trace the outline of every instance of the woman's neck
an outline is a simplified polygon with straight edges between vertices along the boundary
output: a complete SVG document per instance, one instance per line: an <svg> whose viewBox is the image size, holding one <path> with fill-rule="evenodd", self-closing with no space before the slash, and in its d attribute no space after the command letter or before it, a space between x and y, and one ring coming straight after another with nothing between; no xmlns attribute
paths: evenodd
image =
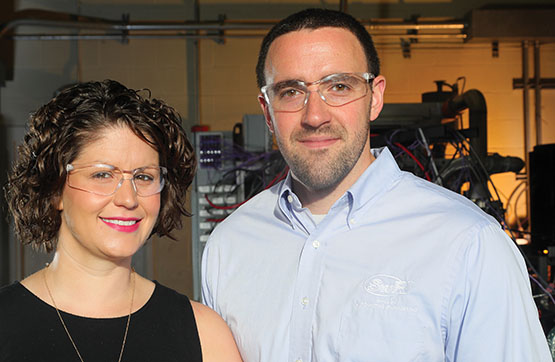
<svg viewBox="0 0 555 362"><path fill-rule="evenodd" d="M59 309L74 314L90 317L114 317L128 314L131 293L132 279L132 270L128 262L127 265L103 263L89 264L78 262L61 250L56 252L50 265L42 271L44 277Z"/></svg>

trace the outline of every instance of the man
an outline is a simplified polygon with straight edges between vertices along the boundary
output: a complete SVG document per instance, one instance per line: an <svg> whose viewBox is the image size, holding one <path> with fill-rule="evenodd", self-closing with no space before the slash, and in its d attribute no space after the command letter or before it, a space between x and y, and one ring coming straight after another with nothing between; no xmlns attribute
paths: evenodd
<svg viewBox="0 0 555 362"><path fill-rule="evenodd" d="M388 149L370 149L369 122L377 118L382 108L385 80L379 73L379 63L373 43L365 28L349 15L329 10L309 9L286 18L272 29L262 43L257 69L260 91L259 100L267 122L291 171L283 182L259 194L228 217L213 233L206 247L203 260L203 296L205 303L219 312L232 329L243 358L247 361L473 361L551 361L532 297L526 268L519 252L494 219L486 215L470 201L452 192L399 170Z"/></svg>

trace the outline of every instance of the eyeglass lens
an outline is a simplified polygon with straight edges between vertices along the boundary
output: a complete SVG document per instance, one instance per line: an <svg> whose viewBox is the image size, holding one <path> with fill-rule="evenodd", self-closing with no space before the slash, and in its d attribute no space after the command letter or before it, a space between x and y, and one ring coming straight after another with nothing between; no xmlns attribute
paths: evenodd
<svg viewBox="0 0 555 362"><path fill-rule="evenodd" d="M314 85L318 85L318 92L323 100L329 105L334 106L340 106L361 98L366 95L368 91L367 80L355 74L335 74L326 77L318 81L310 83L294 80L285 81L270 85L267 89L269 100L275 110L282 111L296 111L303 108L310 93L307 86Z"/></svg>
<svg viewBox="0 0 555 362"><path fill-rule="evenodd" d="M124 172L117 168L106 165L97 165L79 168L76 168L68 173L68 186L95 194L108 196L113 194L121 185L125 181L122 179L130 179L133 184L138 196L149 196L158 193L163 189L164 181L163 169L160 167L152 166L140 168L129 172ZM132 173L132 177L123 177L127 173Z"/></svg>

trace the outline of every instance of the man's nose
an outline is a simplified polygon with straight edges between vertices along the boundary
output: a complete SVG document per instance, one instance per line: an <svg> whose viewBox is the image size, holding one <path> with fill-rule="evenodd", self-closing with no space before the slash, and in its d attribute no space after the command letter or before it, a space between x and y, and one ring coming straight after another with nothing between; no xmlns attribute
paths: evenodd
<svg viewBox="0 0 555 362"><path fill-rule="evenodd" d="M330 121L329 105L327 105L318 90L315 90L308 93L307 103L305 107L305 112L302 123L306 126L313 128L317 128L326 123Z"/></svg>

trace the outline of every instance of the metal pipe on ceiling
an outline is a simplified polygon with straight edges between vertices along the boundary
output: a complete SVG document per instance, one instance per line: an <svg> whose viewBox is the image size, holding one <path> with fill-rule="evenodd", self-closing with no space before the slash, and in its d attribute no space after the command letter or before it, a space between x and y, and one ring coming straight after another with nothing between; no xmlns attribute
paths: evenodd
<svg viewBox="0 0 555 362"><path fill-rule="evenodd" d="M249 22L224 20L222 23L208 22L139 22L127 24L117 24L110 21L103 23L91 23L75 21L59 21L40 19L19 19L6 24L0 33L1 36L14 28L21 26L28 26L53 27L73 29L90 29L111 31L214 31L237 30L268 30L278 22ZM396 22L390 21L386 22L382 20L378 24L370 20L361 20L362 24L372 31L389 31L428 30L464 30L466 26L464 22L430 22L414 23Z"/></svg>
<svg viewBox="0 0 555 362"><path fill-rule="evenodd" d="M140 32L163 33L161 34L146 34L150 37L167 37L167 32L177 32L169 36L180 37L198 36L200 32L211 33L219 33L218 38L225 38L231 36L226 31L237 31L260 32L257 36L263 36L277 21L250 20L190 21L145 21L129 22L125 16L119 21L97 18L80 16L66 13L61 13L37 10L28 10L20 12L26 17L17 17L5 23L0 25L0 38L8 35L11 31L23 26L27 26L51 28L62 28L82 30L94 30L108 34L83 34L85 37L79 38L81 34L72 34L68 39L100 39L100 35L106 35L109 40L117 33L129 37L133 35L145 36L142 34L130 34L134 32ZM385 19L361 19L361 23L371 31L375 37L385 37L389 36L417 38L422 36L439 39L456 35L457 38L466 39L467 24L461 21L393 21ZM10 35L17 39L62 40L62 34L54 35L46 33L20 34L15 33ZM419 31L444 31L444 33L418 34L407 34L407 32L416 32ZM193 34L180 33L178 32L191 32ZM405 32L398 34L394 32Z"/></svg>
<svg viewBox="0 0 555 362"><path fill-rule="evenodd" d="M13 35L13 39L18 40L121 40L122 38L129 39L194 39L207 39L216 40L224 38L244 39L249 38L258 38L263 35L251 34L227 34L224 36L216 34L199 34L177 33L175 34L29 34ZM401 38L406 38L426 40L466 40L466 34L439 34L435 35L429 34L381 34L373 36L382 40L395 40Z"/></svg>

